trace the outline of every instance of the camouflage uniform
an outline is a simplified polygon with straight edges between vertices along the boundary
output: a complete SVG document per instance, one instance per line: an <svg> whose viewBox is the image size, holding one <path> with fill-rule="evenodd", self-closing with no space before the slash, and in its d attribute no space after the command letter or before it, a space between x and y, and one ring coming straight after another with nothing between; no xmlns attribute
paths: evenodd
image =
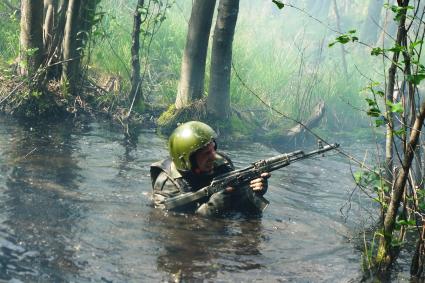
<svg viewBox="0 0 425 283"><path fill-rule="evenodd" d="M193 192L198 190L210 184L213 178L224 173L234 170L234 167L230 159L221 153L217 153L213 173L209 174L196 174L191 171L183 172L177 170L173 162L169 159L158 162L151 165L151 176L153 191L153 201L155 206L164 209L164 201L168 198L174 197L182 193ZM247 185L236 189L231 192L219 192L193 203L175 209L175 211L182 212L197 213L206 216L221 215L231 211L237 211L252 214L257 214L261 212L257 203L258 201L257 197L261 197L266 191L265 187L260 193L252 191L248 184Z"/></svg>

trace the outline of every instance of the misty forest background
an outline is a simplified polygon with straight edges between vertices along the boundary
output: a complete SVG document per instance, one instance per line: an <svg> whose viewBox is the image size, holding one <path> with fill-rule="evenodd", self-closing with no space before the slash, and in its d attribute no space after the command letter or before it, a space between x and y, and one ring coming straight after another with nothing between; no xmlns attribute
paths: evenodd
<svg viewBox="0 0 425 283"><path fill-rule="evenodd" d="M363 265L366 274L386 273L397 259L400 252L410 245L411 276L422 277L425 260L424 236L425 232L425 201L422 130L425 114L421 82L425 77L422 55L425 10L423 1L343 0L253 1L249 0L191 1L154 0L124 1L35 0L27 1L0 0L0 110L23 119L43 119L54 117L108 117L123 129L126 136L130 137L142 127L153 127L166 134L179 122L195 119L206 121L219 131L223 139L260 141L281 149L300 145L304 141L336 141L345 137L359 143L370 142L370 137L377 142L377 150L367 165L341 149L341 154L357 164L358 170L352 174L358 188L378 206L378 213L371 215L374 225L364 232ZM209 52L203 55L197 52L204 49Z"/></svg>
<svg viewBox="0 0 425 283"><path fill-rule="evenodd" d="M338 34L338 30L345 31L364 28L369 41L376 41L386 36L372 20L366 21L369 12L368 1L323 1L322 5L314 1L294 1L297 9L288 7L281 11L270 1L241 1L233 42L232 71L230 87L232 109L239 109L242 115L255 115L265 127L275 123L283 123L286 128L294 124L273 111L270 106L290 117L299 120L307 119L320 101L325 101L328 110L323 129L340 129L347 126L366 125L362 119L362 114L352 109L360 108L364 100L358 93L369 83L369 77L379 81L385 76L382 59L369 57L370 49L357 45L328 47ZM131 57L133 17L137 1L99 1L94 17L96 22L91 28L90 41L83 57L88 84L93 84L93 108L117 115L131 106ZM145 1L150 13L141 26L140 46L141 73L143 77L141 88L144 103L133 105L132 111L143 113L146 106L165 109L175 102L179 79L183 51L185 46L192 1ZM9 73L8 65L15 64L19 55L19 1L3 1L2 7L1 50L1 63L3 78ZM207 56L205 79L205 95L209 88L209 68L211 56ZM234 118L235 129L243 131L245 127ZM392 12L384 11L381 4L379 15ZM55 92L63 94L64 90L56 87ZM210 36L213 36L214 20ZM68 104L74 104L71 97Z"/></svg>

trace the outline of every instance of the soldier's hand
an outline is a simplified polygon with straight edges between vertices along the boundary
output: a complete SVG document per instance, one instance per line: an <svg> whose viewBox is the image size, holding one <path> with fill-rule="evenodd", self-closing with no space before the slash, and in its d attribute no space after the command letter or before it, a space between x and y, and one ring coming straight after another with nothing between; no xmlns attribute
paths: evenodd
<svg viewBox="0 0 425 283"><path fill-rule="evenodd" d="M260 192L267 189L268 184L267 179L271 176L270 173L266 172L267 173L262 173L260 178L255 179L250 181L250 187L251 187L253 191Z"/></svg>
<svg viewBox="0 0 425 283"><path fill-rule="evenodd" d="M225 190L225 192L231 193L232 192L236 190L232 187L227 187Z"/></svg>

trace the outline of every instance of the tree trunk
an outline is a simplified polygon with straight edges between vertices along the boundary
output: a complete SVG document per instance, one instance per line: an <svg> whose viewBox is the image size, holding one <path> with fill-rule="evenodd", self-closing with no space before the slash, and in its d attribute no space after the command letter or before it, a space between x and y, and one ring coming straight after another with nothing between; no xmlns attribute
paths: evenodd
<svg viewBox="0 0 425 283"><path fill-rule="evenodd" d="M82 76L81 73L81 61L85 44L88 41L90 32L95 14L96 5L96 1L92 1L70 0L67 9L63 43L63 61L64 59L61 82L68 83L70 94L76 94L77 84Z"/></svg>
<svg viewBox="0 0 425 283"><path fill-rule="evenodd" d="M393 146L394 114L390 111L386 111L387 121L388 119L386 134L386 163L385 161L386 178L390 184L393 179L392 173L393 161ZM387 87L386 100L394 104L394 92L398 60L399 60L400 51L395 51L393 54L392 62L388 72L388 83ZM405 14L401 19L399 24L395 46L401 46L403 40L406 36L406 30L405 25L406 19Z"/></svg>
<svg viewBox="0 0 425 283"><path fill-rule="evenodd" d="M83 71L81 64L81 60L83 59L85 50L84 48L90 40L91 31L94 21L96 13L96 9L97 1L82 1L79 8L78 15L77 26L76 47L76 51L77 55L76 60L76 66L78 71Z"/></svg>
<svg viewBox="0 0 425 283"><path fill-rule="evenodd" d="M205 68L208 43L212 20L216 1L214 0L207 1L203 0L195 0L193 4L188 30L185 48L182 61L181 73L175 105L177 109L190 105L193 101L202 97L204 89Z"/></svg>
<svg viewBox="0 0 425 283"><path fill-rule="evenodd" d="M62 45L64 37L64 29L66 21L66 13L68 5L68 0L61 0L57 1L53 0L45 0L45 5L48 5L45 9L44 32L44 39L45 39L44 43L47 57L46 61L48 66L46 79L59 79L61 75L62 71L62 64L55 64L63 60L62 51ZM49 5L51 5L52 11L49 10Z"/></svg>
<svg viewBox="0 0 425 283"><path fill-rule="evenodd" d="M384 17L382 26L382 30L380 33L379 39L377 43L378 46L386 46L389 41L393 42L393 38L397 37L396 36L397 30L397 23L394 19L394 15L392 11L390 9L386 9ZM398 3L394 0L392 1L395 6Z"/></svg>
<svg viewBox="0 0 425 283"><path fill-rule="evenodd" d="M81 50L79 55L83 55L82 47L86 46L84 43L88 41L91 29L92 28L96 12L96 1L82 1L79 8L78 17L78 23L77 28L78 26L77 41L77 50ZM82 56L77 57L81 60Z"/></svg>
<svg viewBox="0 0 425 283"><path fill-rule="evenodd" d="M21 5L21 19L20 26L21 24L20 41L21 48L20 57L20 73L23 75L33 76L42 64L43 56L43 33L42 29L43 9L43 0L22 0ZM36 84L38 85L39 78L34 78L37 80Z"/></svg>
<svg viewBox="0 0 425 283"><path fill-rule="evenodd" d="M131 84L130 97L132 97L135 104L138 105L141 97L141 80L140 69L141 71L139 54L140 44L140 27L142 22L141 17L141 13L140 8L141 10L144 4L144 0L138 0L138 2L134 14L134 19L132 36L131 59L132 70L131 75Z"/></svg>
<svg viewBox="0 0 425 283"><path fill-rule="evenodd" d="M368 9L367 15L362 28L361 37L362 41L370 44L374 44L377 42L379 31L379 27L381 15L383 4L383 0L370 0L369 4Z"/></svg>
<svg viewBox="0 0 425 283"><path fill-rule="evenodd" d="M52 0L44 0L44 12L43 37L43 41L45 49L46 50L52 45L53 33L53 29L55 17L55 11L56 9L55 4L56 2Z"/></svg>
<svg viewBox="0 0 425 283"><path fill-rule="evenodd" d="M341 54L343 71L346 79L348 79L348 74L346 58L345 53L346 53L344 44L340 44L341 48ZM334 0L334 11L335 13L337 26L337 30L340 32L342 32L341 28L339 12L336 0Z"/></svg>
<svg viewBox="0 0 425 283"><path fill-rule="evenodd" d="M385 270L394 260L394 255L391 251L391 242L398 210L403 196L406 183L414 155L415 150L417 146L425 117L425 101L421 106L419 115L416 118L413 128L412 128L406 153L402 162L402 167L395 181L391 198L384 220L384 237L380 244L378 261L382 264Z"/></svg>
<svg viewBox="0 0 425 283"><path fill-rule="evenodd" d="M312 141L312 135L306 131L306 128L311 129L317 127L322 120L325 112L325 103L321 100L312 110L309 118L289 129L285 129L282 133L285 133L280 136L274 137L272 138L271 143L275 149L282 152L294 150L296 148L302 146L304 142L311 143ZM316 140L315 136L313 140Z"/></svg>
<svg viewBox="0 0 425 283"><path fill-rule="evenodd" d="M79 74L78 69L78 64L79 60L77 60L79 55L76 49L77 47L78 17L78 11L80 10L81 0L69 0L66 15L66 20L64 32L63 46L63 58L64 62L62 65L62 75L61 79L62 83L68 84L70 94L71 93L75 93L75 85Z"/></svg>
<svg viewBox="0 0 425 283"><path fill-rule="evenodd" d="M209 114L222 119L228 119L230 112L230 87L231 73L232 51L232 45L239 7L239 0L220 0L216 24L214 32L211 64L209 92L207 102L207 110Z"/></svg>
<svg viewBox="0 0 425 283"><path fill-rule="evenodd" d="M394 226L398 210L404 191L406 182L420 133L425 115L425 103L422 103L419 116L415 118L415 122L410 134L410 140L407 147L402 164L402 167L394 183L389 206L385 214L384 221L384 237L381 238L377 256L377 260L381 265L381 269L387 269L394 260L396 256L391 247L391 243L393 236ZM393 148L393 132L394 128L393 117L393 113L387 109L387 118L388 122L387 126L386 143L386 177L392 184ZM392 63L389 70L389 74L387 92L386 96L387 100L393 103L393 96L397 66L400 51L395 51L392 59ZM407 35L405 24L406 20L406 9L400 19L395 46L401 46ZM400 7L408 7L409 0L404 0Z"/></svg>
<svg viewBox="0 0 425 283"><path fill-rule="evenodd" d="M419 277L422 275L425 263L425 249L424 245L425 229L425 223L422 223L422 230L420 234L419 235L416 245L415 251L412 258L411 265L410 273L412 276Z"/></svg>

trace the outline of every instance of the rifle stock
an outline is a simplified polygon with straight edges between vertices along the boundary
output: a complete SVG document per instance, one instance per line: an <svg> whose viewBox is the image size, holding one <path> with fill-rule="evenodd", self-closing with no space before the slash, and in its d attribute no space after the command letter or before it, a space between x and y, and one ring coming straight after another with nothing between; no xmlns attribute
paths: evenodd
<svg viewBox="0 0 425 283"><path fill-rule="evenodd" d="M316 150L305 153L300 150L275 156L268 159L257 161L244 168L232 171L216 177L212 181L210 185L200 189L199 191L185 193L165 200L164 205L167 210L171 210L175 208L180 207L199 200L205 197L224 190L228 187L237 187L247 183L252 180L260 177L263 172L271 172L287 166L296 161L309 158L337 148L339 147L339 144L334 144L330 144ZM265 198L256 196L253 193L254 199L254 203L261 211L265 209L269 203Z"/></svg>

